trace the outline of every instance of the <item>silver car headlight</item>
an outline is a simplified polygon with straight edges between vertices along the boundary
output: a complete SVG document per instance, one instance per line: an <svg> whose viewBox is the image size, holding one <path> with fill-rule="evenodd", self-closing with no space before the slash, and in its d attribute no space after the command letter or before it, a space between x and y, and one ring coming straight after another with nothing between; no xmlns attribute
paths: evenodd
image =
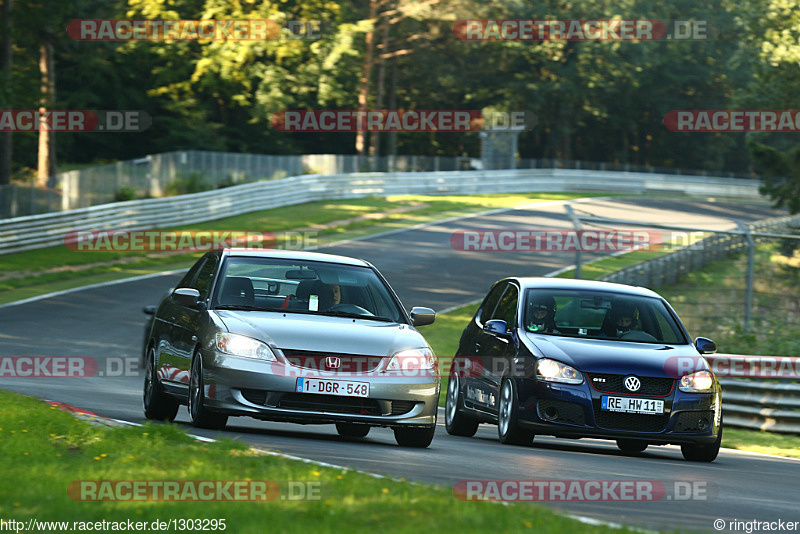
<svg viewBox="0 0 800 534"><path fill-rule="evenodd" d="M429 347L424 348L408 349L397 352L393 355L386 368L387 371L427 370L434 370L438 372L438 360L433 352Z"/></svg>
<svg viewBox="0 0 800 534"><path fill-rule="evenodd" d="M583 381L583 375L575 368L554 360L546 358L538 359L537 366L537 378L547 381L570 384L581 384Z"/></svg>
<svg viewBox="0 0 800 534"><path fill-rule="evenodd" d="M714 391L714 378L711 372L705 370L701 370L681 377L679 388L682 392L693 393L710 393Z"/></svg>
<svg viewBox="0 0 800 534"><path fill-rule="evenodd" d="M276 357L268 345L256 339L241 335L228 333L216 333L216 346L218 351L223 353L241 357L271 361L275 361Z"/></svg>

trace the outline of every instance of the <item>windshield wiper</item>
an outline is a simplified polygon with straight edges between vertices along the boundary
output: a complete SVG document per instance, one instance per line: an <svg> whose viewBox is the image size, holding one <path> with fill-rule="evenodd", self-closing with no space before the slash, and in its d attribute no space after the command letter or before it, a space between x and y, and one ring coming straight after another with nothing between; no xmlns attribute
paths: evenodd
<svg viewBox="0 0 800 534"><path fill-rule="evenodd" d="M214 306L214 309L227 310L232 310L255 311L282 311L273 308L269 308L250 305L230 304L222 304Z"/></svg>
<svg viewBox="0 0 800 534"><path fill-rule="evenodd" d="M339 311L326 311L321 314L326 315L360 319L373 320L385 322L395 322L394 320L384 317L377 316L373 315L366 315L349 312Z"/></svg>

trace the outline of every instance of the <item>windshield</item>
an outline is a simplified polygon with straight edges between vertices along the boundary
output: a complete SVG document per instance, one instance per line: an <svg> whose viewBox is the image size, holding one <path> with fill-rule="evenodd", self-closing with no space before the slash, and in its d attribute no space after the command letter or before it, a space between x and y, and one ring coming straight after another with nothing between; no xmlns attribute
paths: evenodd
<svg viewBox="0 0 800 534"><path fill-rule="evenodd" d="M526 331L539 334L599 339L609 339L633 342L679 344L689 343L676 319L662 299L598 291L530 289L526 293L524 303L523 326Z"/></svg>
<svg viewBox="0 0 800 534"><path fill-rule="evenodd" d="M329 263L268 258L230 257L226 261L217 284L212 306L217 309L262 310L297 313L304 313L363 318L381 321L406 322L401 309L382 280L370 268Z"/></svg>

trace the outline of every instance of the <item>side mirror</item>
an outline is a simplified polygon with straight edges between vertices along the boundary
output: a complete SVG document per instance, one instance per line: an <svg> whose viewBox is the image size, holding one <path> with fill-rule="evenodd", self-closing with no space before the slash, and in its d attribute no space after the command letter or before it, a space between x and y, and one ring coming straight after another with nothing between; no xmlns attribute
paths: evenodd
<svg viewBox="0 0 800 534"><path fill-rule="evenodd" d="M487 321L484 325L483 330L488 333L500 335L506 337L508 337L507 325L506 321L497 319Z"/></svg>
<svg viewBox="0 0 800 534"><path fill-rule="evenodd" d="M145 306L142 310L144 314L153 316L156 312L157 308L157 306Z"/></svg>
<svg viewBox="0 0 800 534"><path fill-rule="evenodd" d="M200 294L198 290L191 288L178 288L173 291L172 296L176 303L183 306L191 308L198 308Z"/></svg>
<svg viewBox="0 0 800 534"><path fill-rule="evenodd" d="M410 316L414 327L428 325L434 323L436 314L432 309L424 307L413 307L410 312Z"/></svg>
<svg viewBox="0 0 800 534"><path fill-rule="evenodd" d="M717 349L716 344L712 340L702 337L697 337L695 341L695 346L697 350L701 354L714 354Z"/></svg>

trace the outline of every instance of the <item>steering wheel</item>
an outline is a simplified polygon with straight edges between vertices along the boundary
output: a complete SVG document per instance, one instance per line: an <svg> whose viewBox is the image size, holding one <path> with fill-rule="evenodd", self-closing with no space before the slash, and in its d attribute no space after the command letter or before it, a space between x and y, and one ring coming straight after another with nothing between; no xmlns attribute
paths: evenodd
<svg viewBox="0 0 800 534"><path fill-rule="evenodd" d="M328 311L337 311L367 316L374 316L374 314L362 307L353 304L345 303L341 303L333 306L328 309Z"/></svg>
<svg viewBox="0 0 800 534"><path fill-rule="evenodd" d="M639 330L629 330L623 333L619 338L623 340L638 341L657 341L657 338L646 332Z"/></svg>

